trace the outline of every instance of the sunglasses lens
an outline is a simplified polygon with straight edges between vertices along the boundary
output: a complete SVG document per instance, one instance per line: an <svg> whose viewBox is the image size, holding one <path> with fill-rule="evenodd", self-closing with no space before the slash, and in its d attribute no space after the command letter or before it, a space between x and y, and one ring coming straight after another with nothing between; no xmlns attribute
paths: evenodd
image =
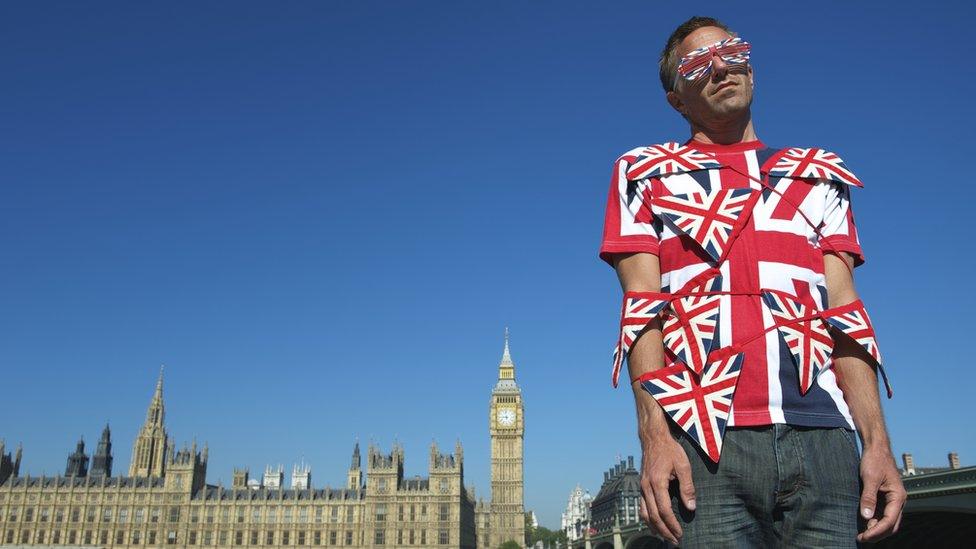
<svg viewBox="0 0 976 549"><path fill-rule="evenodd" d="M693 81L702 78L711 72L713 55L718 55L726 64L742 64L748 62L751 50L750 44L737 37L733 37L693 50L683 57L678 66L679 75L686 80Z"/></svg>

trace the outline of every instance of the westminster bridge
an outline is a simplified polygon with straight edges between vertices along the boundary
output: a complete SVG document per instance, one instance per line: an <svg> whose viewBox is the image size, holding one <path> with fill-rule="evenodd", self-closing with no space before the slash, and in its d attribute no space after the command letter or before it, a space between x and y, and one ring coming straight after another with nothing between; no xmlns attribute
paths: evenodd
<svg viewBox="0 0 976 549"><path fill-rule="evenodd" d="M875 545L880 548L893 548L929 546L956 547L968 546L976 536L976 466L902 477L908 496L899 533ZM613 527L588 536L573 545L574 549L653 549L670 546L651 535L647 527L639 522L620 525L618 521Z"/></svg>

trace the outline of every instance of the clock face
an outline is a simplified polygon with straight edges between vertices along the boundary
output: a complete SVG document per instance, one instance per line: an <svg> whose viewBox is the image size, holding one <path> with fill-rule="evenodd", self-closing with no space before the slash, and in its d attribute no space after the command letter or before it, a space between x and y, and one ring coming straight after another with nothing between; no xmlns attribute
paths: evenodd
<svg viewBox="0 0 976 549"><path fill-rule="evenodd" d="M507 427L514 426L516 418L516 413L514 409L510 408L503 408L498 411L498 421L499 425Z"/></svg>

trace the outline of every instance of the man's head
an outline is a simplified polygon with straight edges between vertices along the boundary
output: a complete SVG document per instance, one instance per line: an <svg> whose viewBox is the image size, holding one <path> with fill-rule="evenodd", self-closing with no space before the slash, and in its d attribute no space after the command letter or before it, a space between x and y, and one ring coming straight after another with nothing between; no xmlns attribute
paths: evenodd
<svg viewBox="0 0 976 549"><path fill-rule="evenodd" d="M695 80L687 80L678 73L682 58L694 50L716 45L723 40L736 36L725 24L713 18L705 17L693 17L675 29L669 38L659 60L660 78L670 104L694 125L708 126L716 122L723 123L749 117L753 88L753 71L748 63L731 63L714 51L704 54L711 60L711 70L704 76Z"/></svg>

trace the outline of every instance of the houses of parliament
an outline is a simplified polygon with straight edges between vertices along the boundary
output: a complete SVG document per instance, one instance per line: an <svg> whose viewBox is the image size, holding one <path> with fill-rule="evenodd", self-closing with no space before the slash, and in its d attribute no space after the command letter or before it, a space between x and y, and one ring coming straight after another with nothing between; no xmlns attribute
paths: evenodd
<svg viewBox="0 0 976 549"><path fill-rule="evenodd" d="M207 484L208 448L195 445L176 449L165 427L162 371L134 446L127 474L114 476L111 433L107 425L90 460L81 441L68 457L64 476L20 476L22 450L8 451L0 441L0 546L59 546L121 548L174 546L179 547L448 547L495 549L510 539L524 547L523 465L524 409L506 334L505 344L489 406L489 430L491 446L491 501L475 500L473 488L464 485L464 455L460 440L448 454L431 444L427 477L404 477L404 449L396 442L388 453L370 444L363 460L358 443L354 446L344 488L313 488L308 467L295 467L290 488L283 486L284 471L269 468L260 480L250 478L247 469L234 470L231 487Z"/></svg>

